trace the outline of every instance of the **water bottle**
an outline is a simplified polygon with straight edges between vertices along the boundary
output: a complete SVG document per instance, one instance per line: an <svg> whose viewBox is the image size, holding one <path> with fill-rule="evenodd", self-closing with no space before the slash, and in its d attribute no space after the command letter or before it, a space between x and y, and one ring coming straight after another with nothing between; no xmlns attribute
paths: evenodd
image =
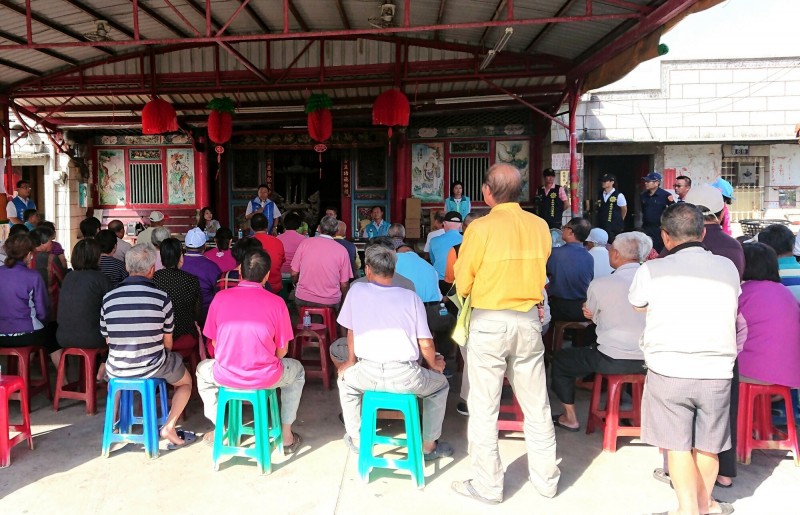
<svg viewBox="0 0 800 515"><path fill-rule="evenodd" d="M311 324L311 316L309 313L305 313L303 317L303 327L306 328L310 328Z"/></svg>
<svg viewBox="0 0 800 515"><path fill-rule="evenodd" d="M237 232L237 239L240 240L241 240L243 236L243 232L241 228L239 228Z"/></svg>
<svg viewBox="0 0 800 515"><path fill-rule="evenodd" d="M444 302L441 302L439 308L439 312L440 316L446 316L448 313L448 311L446 307Z"/></svg>

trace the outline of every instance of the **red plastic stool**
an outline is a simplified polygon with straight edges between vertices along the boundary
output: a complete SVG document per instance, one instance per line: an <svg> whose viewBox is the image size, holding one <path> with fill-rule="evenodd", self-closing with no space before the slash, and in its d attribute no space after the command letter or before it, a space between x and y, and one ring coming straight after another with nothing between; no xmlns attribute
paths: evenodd
<svg viewBox="0 0 800 515"><path fill-rule="evenodd" d="M616 452L618 436L630 436L639 437L641 433L641 404L645 375L641 374L613 374L605 375L597 373L595 377L587 425L586 434L593 433L596 425L602 425L604 430L603 443L603 450L609 452ZM622 391L622 384L632 384L633 394L633 404L631 411L620 411L620 399ZM600 401L603 379L607 380L607 398L605 411L600 409ZM629 419L633 421L634 427L619 426L619 419Z"/></svg>
<svg viewBox="0 0 800 515"><path fill-rule="evenodd" d="M783 432L772 425L771 398L774 394L782 397L788 413L792 411L791 389L787 387L778 385L764 385L741 382L739 386L739 415L737 425L738 432L737 453L738 462L750 464L752 449L765 449L788 450L793 452L795 466L800 466L800 450L794 417L787 417L787 431Z"/></svg>
<svg viewBox="0 0 800 515"><path fill-rule="evenodd" d="M314 317L317 316L321 317L323 325L327 328L327 332L326 336L329 342L332 342L336 340L338 336L336 318L333 308L327 307L316 307L298 306L299 314L299 320L303 320L304 316L308 313L312 318L312 322L314 322ZM301 322L297 327L299 329L304 329ZM312 327L316 324L312 323Z"/></svg>
<svg viewBox="0 0 800 515"><path fill-rule="evenodd" d="M500 416L498 416L498 424L497 426L499 431L514 431L518 432L523 431L524 417L520 406L515 396L512 391L511 404L500 404L499 410ZM507 386L511 386L506 377L502 385ZM502 415L511 415L508 417L502 417Z"/></svg>
<svg viewBox="0 0 800 515"><path fill-rule="evenodd" d="M16 375L20 376L27 387L29 399L40 391L44 391L48 399L52 401L53 398L51 390L47 365L47 358L44 348L40 346L25 346L23 347L6 347L0 348L0 356L16 357L16 368L9 359L9 371L10 375ZM38 353L40 370L42 377L34 381L30 377L30 358L32 353Z"/></svg>
<svg viewBox="0 0 800 515"><path fill-rule="evenodd" d="M549 353L553 355L561 349L563 345L564 336L564 332L569 329L573 329L578 331L577 344L582 341L580 337L583 331L593 325L593 322L589 321L584 322L564 321L560 321L553 323L550 330L551 336L550 340L551 342ZM576 347L580 345L572 345Z"/></svg>
<svg viewBox="0 0 800 515"><path fill-rule="evenodd" d="M325 389L330 390L331 384L330 378L334 367L329 354L329 343L324 331L316 331L312 329L299 330L295 335L292 351L292 357L300 362L304 367L306 377L313 378L321 378ZM304 347L313 347L318 348L319 355L319 359L307 359L303 357L303 353ZM317 325L324 328L321 324L312 324L312 326Z"/></svg>
<svg viewBox="0 0 800 515"><path fill-rule="evenodd" d="M11 465L11 448L22 441L27 440L30 450L34 449L30 423L28 393L22 378L18 376L2 375L0 379L0 469ZM22 423L10 425L8 403L12 394L18 392L20 398ZM10 439L10 431L20 432Z"/></svg>
<svg viewBox="0 0 800 515"><path fill-rule="evenodd" d="M58 412L60 399L71 399L86 402L86 415L94 415L97 411L96 406L97 402L96 395L97 388L95 370L98 355L107 351L103 348L64 348L58 368L55 392L53 403L53 409ZM63 386L66 375L66 364L68 356L74 356L81 358L80 363L78 380Z"/></svg>

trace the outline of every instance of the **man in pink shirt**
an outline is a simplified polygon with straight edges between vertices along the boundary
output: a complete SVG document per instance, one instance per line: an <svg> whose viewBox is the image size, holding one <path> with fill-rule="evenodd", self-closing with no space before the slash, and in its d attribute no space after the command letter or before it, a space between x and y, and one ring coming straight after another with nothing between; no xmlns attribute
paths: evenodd
<svg viewBox="0 0 800 515"><path fill-rule="evenodd" d="M271 264L269 255L264 250L253 250L246 254L241 265L241 280L237 286L218 293L211 304L203 333L215 348L215 358L202 361L196 368L198 391L204 403L204 415L216 425L218 386L251 390L281 388L281 420L285 453L294 453L303 442L299 434L292 432L305 380L304 370L301 363L293 359L285 358L293 333L290 317L284 301L279 297L265 290ZM203 439L213 443L213 431L205 434Z"/></svg>
<svg viewBox="0 0 800 515"><path fill-rule="evenodd" d="M288 280L290 277L292 260L297 249L300 244L308 238L305 235L298 233L297 230L301 225L301 218L297 213L291 212L283 217L283 224L286 230L281 234L276 237L283 243L285 255L285 261L280 270L283 278Z"/></svg>
<svg viewBox="0 0 800 515"><path fill-rule="evenodd" d="M296 286L295 295L298 306L329 307L338 308L342 299L347 292L349 281L353 276L349 255L346 249L333 239L338 229L338 222L334 217L326 216L320 222L320 234L301 243L292 259L291 270L292 279Z"/></svg>

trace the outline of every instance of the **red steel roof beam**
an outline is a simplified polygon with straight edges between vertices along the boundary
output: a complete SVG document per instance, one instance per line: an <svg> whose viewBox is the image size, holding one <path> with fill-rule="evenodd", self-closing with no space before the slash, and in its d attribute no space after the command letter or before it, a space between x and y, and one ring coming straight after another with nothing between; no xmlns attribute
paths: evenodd
<svg viewBox="0 0 800 515"><path fill-rule="evenodd" d="M134 40L138 41L140 39L139 22L138 4L138 0L132 0L132 11L134 30Z"/></svg>
<svg viewBox="0 0 800 515"><path fill-rule="evenodd" d="M196 37L201 37L201 32L193 26L193 24L168 0L163 0L166 5L168 6L171 11L175 13L178 17L184 24L186 26L194 33Z"/></svg>
<svg viewBox="0 0 800 515"><path fill-rule="evenodd" d="M65 55L51 50L39 49L37 52L62 61L74 66L78 65L80 62ZM25 39L5 31L0 31L0 38L6 39L15 43L25 45L27 44Z"/></svg>

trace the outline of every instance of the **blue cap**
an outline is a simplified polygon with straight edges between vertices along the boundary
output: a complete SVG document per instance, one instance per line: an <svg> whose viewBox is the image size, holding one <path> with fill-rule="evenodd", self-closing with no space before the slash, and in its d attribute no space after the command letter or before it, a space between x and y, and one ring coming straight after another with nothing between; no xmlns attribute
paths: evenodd
<svg viewBox="0 0 800 515"><path fill-rule="evenodd" d="M656 172L652 172L642 178L645 181L659 181L659 183L662 179L662 175Z"/></svg>
<svg viewBox="0 0 800 515"><path fill-rule="evenodd" d="M711 185L721 191L722 195L729 198L734 199L733 192L733 187L731 183L719 176Z"/></svg>

